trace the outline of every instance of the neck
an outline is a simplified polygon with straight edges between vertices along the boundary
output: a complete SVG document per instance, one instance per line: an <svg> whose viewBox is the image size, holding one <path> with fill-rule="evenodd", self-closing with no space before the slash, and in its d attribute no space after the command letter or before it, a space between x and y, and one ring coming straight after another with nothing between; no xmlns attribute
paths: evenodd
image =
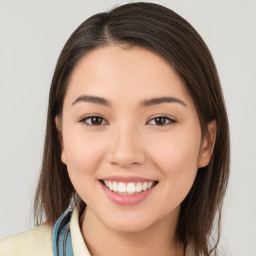
<svg viewBox="0 0 256 256"><path fill-rule="evenodd" d="M137 255L145 255L149 256L153 255L172 256L184 256L184 245L177 239L176 232L176 227L178 216L179 208L173 218L167 218L151 226L145 230L137 232L122 232L111 229L99 220L88 208L82 222L82 233L87 246L92 256L115 256L120 255L124 256Z"/></svg>

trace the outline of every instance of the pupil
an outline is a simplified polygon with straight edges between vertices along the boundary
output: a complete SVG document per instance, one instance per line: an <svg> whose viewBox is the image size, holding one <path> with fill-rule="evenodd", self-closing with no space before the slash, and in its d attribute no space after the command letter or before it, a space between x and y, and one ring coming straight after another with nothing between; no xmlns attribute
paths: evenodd
<svg viewBox="0 0 256 256"><path fill-rule="evenodd" d="M102 123L102 118L100 117L92 117L92 124L97 125L98 125Z"/></svg>
<svg viewBox="0 0 256 256"><path fill-rule="evenodd" d="M159 125L164 125L166 121L166 118L164 117L157 117L156 119L156 123Z"/></svg>

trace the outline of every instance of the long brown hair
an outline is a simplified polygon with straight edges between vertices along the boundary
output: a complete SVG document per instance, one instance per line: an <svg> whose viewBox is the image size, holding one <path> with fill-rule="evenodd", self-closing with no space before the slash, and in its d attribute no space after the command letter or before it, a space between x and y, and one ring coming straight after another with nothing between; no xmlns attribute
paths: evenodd
<svg viewBox="0 0 256 256"><path fill-rule="evenodd" d="M69 178L66 166L61 161L61 148L55 123L55 117L62 114L63 102L71 74L78 61L87 53L96 48L113 44L143 47L155 52L165 58L176 71L183 81L195 104L201 125L202 135L207 134L207 123L216 119L217 127L216 141L212 157L208 166L199 169L194 183L189 193L181 204L180 214L177 227L178 238L187 246L188 242L193 244L196 255L217 255L217 247L220 237L222 204L227 185L229 174L229 152L230 154L228 120L218 74L210 52L200 36L188 22L171 10L158 4L148 3L130 3L115 8L110 11L97 14L89 18L78 27L67 41L59 57L53 77L50 91L44 152L41 173L34 201L35 224L38 225L45 221L53 224L67 208L77 206L84 210L86 205L78 196ZM215 240L213 234L214 223L217 223L216 228Z"/></svg>

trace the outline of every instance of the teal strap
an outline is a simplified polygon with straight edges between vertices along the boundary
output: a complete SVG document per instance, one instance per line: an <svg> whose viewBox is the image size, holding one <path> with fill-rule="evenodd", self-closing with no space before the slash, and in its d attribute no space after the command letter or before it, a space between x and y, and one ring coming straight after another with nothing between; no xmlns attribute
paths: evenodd
<svg viewBox="0 0 256 256"><path fill-rule="evenodd" d="M70 222L72 211L66 211L56 222L53 229L52 238L52 243L53 255L56 256L73 256L73 251L71 238L70 227Z"/></svg>

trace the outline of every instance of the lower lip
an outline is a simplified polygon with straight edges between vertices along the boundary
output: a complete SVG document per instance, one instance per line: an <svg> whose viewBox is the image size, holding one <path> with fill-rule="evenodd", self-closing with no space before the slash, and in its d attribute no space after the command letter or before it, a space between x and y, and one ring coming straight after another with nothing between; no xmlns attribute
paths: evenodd
<svg viewBox="0 0 256 256"><path fill-rule="evenodd" d="M113 202L120 205L130 206L131 205L135 205L140 203L147 198L154 189L157 186L155 185L151 187L151 188L141 192L131 195L124 195L113 192L100 182L101 185L107 197Z"/></svg>

